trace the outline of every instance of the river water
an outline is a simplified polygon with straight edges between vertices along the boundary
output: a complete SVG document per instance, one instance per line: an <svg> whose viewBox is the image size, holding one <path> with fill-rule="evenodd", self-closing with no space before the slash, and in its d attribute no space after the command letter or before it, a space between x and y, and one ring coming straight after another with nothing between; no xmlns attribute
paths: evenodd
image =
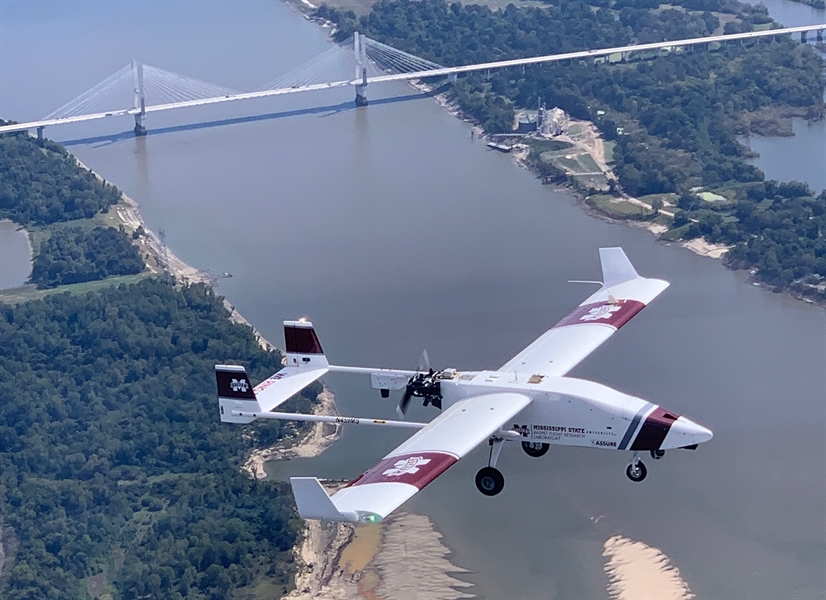
<svg viewBox="0 0 826 600"><path fill-rule="evenodd" d="M31 273L31 250L27 232L18 225L8 220L0 220L0 290L20 286L24 284Z"/></svg>
<svg viewBox="0 0 826 600"><path fill-rule="evenodd" d="M748 147L758 153L759 157L753 161L771 179L806 182L816 193L826 188L826 120L810 123L804 118L794 118L792 121L794 137L774 138L755 136L742 140ZM826 23L826 9L817 9L787 0L773 0L767 3L763 2L768 8L772 17L787 27L802 26L810 24ZM754 4L758 4L760 0L749 0Z"/></svg>
<svg viewBox="0 0 826 600"><path fill-rule="evenodd" d="M564 281L599 277L598 246L622 245L642 274L670 279L672 287L574 372L669 407L714 429L715 440L695 452L675 452L649 467L649 478L639 486L625 479L625 454L557 448L538 461L509 446L498 463L508 482L502 495L486 499L474 489L473 475L486 461L483 450L469 456L408 503L408 509L430 516L479 596L487 598L607 598L603 543L617 533L663 550L698 597L763 598L823 598L826 592L826 324L823 310L746 284L744 276L676 246L659 245L648 232L589 218L567 194L552 191L502 155L471 141L469 127L404 84L370 88L371 106L356 111L351 89L150 117L148 137L134 140L129 121L47 131L96 171L136 199L150 228L163 228L175 253L199 268L234 274L218 288L268 338L278 343L283 318L312 317L329 358L337 363L412 368L425 347L436 367L497 368L571 309L591 291ZM252 89L327 48L326 33L280 3L3 3L0 24L0 115L20 120L40 117L136 57L150 64L241 89ZM269 465L272 476L354 477L391 449L402 433L350 430L320 458ZM340 376L329 379L343 414L391 417L394 401L382 401L365 380ZM430 419L435 414L417 406L411 418Z"/></svg>

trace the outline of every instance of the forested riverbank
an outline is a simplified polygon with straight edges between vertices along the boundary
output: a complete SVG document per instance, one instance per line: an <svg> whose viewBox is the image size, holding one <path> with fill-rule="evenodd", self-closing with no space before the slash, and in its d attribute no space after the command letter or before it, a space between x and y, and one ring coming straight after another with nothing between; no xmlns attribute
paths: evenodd
<svg viewBox="0 0 826 600"><path fill-rule="evenodd" d="M272 445L291 429L273 421L237 429L218 422L214 390L213 364L229 362L245 363L253 380L261 380L281 367L281 352L264 349L251 328L234 322L222 299L205 283L182 285L156 269L151 274L137 250L147 232L99 226L110 210L120 210L121 191L93 176L59 145L22 135L0 136L0 216L33 228L37 249L33 279L55 290L44 298L0 306L0 517L3 521L0 593L5 598L207 598L279 596L291 588L296 565L293 548L304 531L286 484L253 480L240 468L252 450ZM118 264L143 274L134 284L105 285ZM83 293L73 283L99 278L99 289ZM300 402L303 407L320 390L313 387Z"/></svg>
<svg viewBox="0 0 826 600"><path fill-rule="evenodd" d="M675 193L680 199L678 216L667 220L671 240L702 237L711 242L735 247L727 262L732 267L750 269L760 283L823 301L826 295L821 284L826 274L826 243L822 234L826 210L826 195L799 185L765 181L763 173L748 162L752 155L737 139L740 135L768 131L782 115L804 113L813 119L823 118L824 62L813 48L781 36L766 43L733 44L644 57L633 62L612 65L594 61L552 64L463 76L449 93L463 112L491 133L512 130L515 109L535 107L540 98L549 106L558 106L574 117L592 121L612 147L612 166L619 182L614 194L636 196ZM441 0L381 0L364 17L322 5L315 15L337 24L336 39L344 39L357 30L390 45L448 66L536 55L737 32L776 26L763 6L750 6L733 0L686 0L667 5L645 0L582 1L536 7L509 6L497 12L478 5L449 4ZM723 202L706 202L699 193L710 191Z"/></svg>

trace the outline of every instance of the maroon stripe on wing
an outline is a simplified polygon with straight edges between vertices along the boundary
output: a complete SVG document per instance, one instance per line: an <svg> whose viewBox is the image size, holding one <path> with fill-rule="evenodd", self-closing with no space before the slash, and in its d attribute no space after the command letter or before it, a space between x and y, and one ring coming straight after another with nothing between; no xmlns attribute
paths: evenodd
<svg viewBox="0 0 826 600"><path fill-rule="evenodd" d="M591 323L608 325L619 329L644 308L645 304L636 300L625 299L612 303L605 301L583 305L557 323L554 328Z"/></svg>
<svg viewBox="0 0 826 600"><path fill-rule="evenodd" d="M419 452L399 455L386 458L352 482L349 486L359 486L373 483L392 482L412 485L421 490L456 462L458 458L451 454L436 452Z"/></svg>
<svg viewBox="0 0 826 600"><path fill-rule="evenodd" d="M673 412L667 411L660 407L656 407L646 419L639 432L630 449L633 450L658 450L666 437L671 426L680 417Z"/></svg>

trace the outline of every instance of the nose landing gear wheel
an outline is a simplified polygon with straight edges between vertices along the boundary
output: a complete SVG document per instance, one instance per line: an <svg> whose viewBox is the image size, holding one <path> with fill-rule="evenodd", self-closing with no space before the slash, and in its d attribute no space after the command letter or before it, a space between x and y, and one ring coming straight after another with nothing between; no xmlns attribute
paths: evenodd
<svg viewBox="0 0 826 600"><path fill-rule="evenodd" d="M500 471L493 467L484 467L478 471L475 481L477 488L481 493L487 496L494 496L500 493L504 487L504 478Z"/></svg>
<svg viewBox="0 0 826 600"><path fill-rule="evenodd" d="M647 470L645 466L640 460L635 463L629 464L626 470L626 474L630 480L636 482L640 482L646 478L647 474Z"/></svg>
<svg viewBox="0 0 826 600"><path fill-rule="evenodd" d="M540 457L544 455L548 452L550 446L546 443L534 442L523 441L521 444L522 448L526 454L532 457Z"/></svg>

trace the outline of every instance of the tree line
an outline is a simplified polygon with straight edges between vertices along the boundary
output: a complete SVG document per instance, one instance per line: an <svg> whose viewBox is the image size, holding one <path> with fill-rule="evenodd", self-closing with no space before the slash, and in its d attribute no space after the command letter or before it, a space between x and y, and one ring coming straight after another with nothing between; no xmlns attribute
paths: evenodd
<svg viewBox="0 0 826 600"><path fill-rule="evenodd" d="M574 117L594 121L607 139L617 141L616 172L624 190L633 195L673 192L696 185L715 185L727 181L761 181L761 171L748 164L748 151L736 140L743 132L742 114L770 106L806 107L820 114L824 89L823 63L814 49L784 37L763 43L726 44L716 52L700 47L623 65L595 64L594 59L568 64L554 63L462 76L451 91L461 108L491 133L512 131L515 107L532 108L542 99L548 106L558 106ZM315 14L338 24L336 36L342 40L357 30L380 41L441 64L456 65L711 35L721 23L711 11L728 11L736 17L734 28L748 30L757 24L772 22L763 6L752 7L729 0L684 0L660 9L659 2L646 0L573 1L554 3L541 8L508 6L499 12L479 5L449 4L443 0L379 0L365 17L321 5Z"/></svg>
<svg viewBox="0 0 826 600"><path fill-rule="evenodd" d="M238 469L253 448L270 445L282 437L287 426L275 421L233 427L219 421L213 370L214 363L245 363L253 380L261 380L281 368L281 353L262 351L248 327L232 324L221 299L206 285L177 287L167 280L150 279L79 295L60 293L15 306L0 304L0 507L5 547L14 549L0 583L0 597L11 600L87 598L87 578L100 575L115 598L224 599L236 593L250 593L258 584L284 594L291 586L295 568L293 549L302 529L289 489L282 483L254 481ZM49 232L35 259L32 279L42 288L141 271L145 265L123 230L62 224L95 216L120 200L120 191L84 170L59 144L15 134L0 136L0 217ZM286 407L305 410L321 388L314 384Z"/></svg>
<svg viewBox="0 0 826 600"><path fill-rule="evenodd" d="M826 291L819 291L815 286L826 280L826 190L817 195L805 184L798 182L781 183L771 180L742 186L734 190L735 196L732 202L716 207L703 202L690 194L684 194L680 199L680 209L672 225L687 239L702 237L713 243L733 246L726 256L726 261L731 267L754 270L759 280L780 290L789 289L799 294L821 300L826 300Z"/></svg>
<svg viewBox="0 0 826 600"><path fill-rule="evenodd" d="M41 245L33 261L31 280L39 288L51 288L63 285L103 279L109 276L136 274L144 269L145 265L138 251L124 231L109 227L96 227L88 231L80 227L62 227L55 230Z"/></svg>
<svg viewBox="0 0 826 600"><path fill-rule="evenodd" d="M90 172L77 166L76 159L57 143L33 138L25 132L0 135L0 219L9 219L24 226L35 225L42 226L57 222L89 218L120 201L120 192L115 186L100 181ZM0 125L9 124L0 119Z"/></svg>
<svg viewBox="0 0 826 600"><path fill-rule="evenodd" d="M232 324L220 298L202 284L177 289L163 281L149 280L80 295L58 294L16 306L0 305L0 399L0 511L18 544L0 595L8 600L85 597L85 578L103 572L119 598L226 598L232 591L266 580L286 592L294 567L292 549L302 528L287 487L281 483L255 481L239 472L239 465L252 448L282 436L281 423L270 421L242 427L220 423L214 386L213 364L237 361L246 365L253 380L261 380L282 367L280 353L262 351L249 328Z"/></svg>
<svg viewBox="0 0 826 600"><path fill-rule="evenodd" d="M826 275L821 216L826 208L826 196L795 185L764 181L764 173L749 163L750 152L737 139L750 132L748 114L770 107L804 109L812 118L823 117L824 62L813 48L784 36L761 41L725 44L715 51L702 46L650 56L616 65L588 60L506 69L461 77L449 92L464 112L492 133L512 131L515 109L536 107L539 99L580 119L594 121L605 139L614 142L613 166L623 191L635 196L669 193L692 197L688 190L698 187L731 189L736 197L737 210L704 208L679 215L674 226L681 234L737 245L729 255L729 265L757 269L756 278L781 288L815 282ZM657 0L577 0L547 3L542 7L507 7L501 10L440 0L379 0L364 17L321 5L315 15L337 24L336 38L342 40L358 31L397 48L448 66L711 35L721 30L719 13L730 15L723 30L727 33L752 30L757 25L775 26L764 5L753 6L733 0L676 0L664 6ZM565 176L533 154L528 160L546 181L560 181Z"/></svg>

